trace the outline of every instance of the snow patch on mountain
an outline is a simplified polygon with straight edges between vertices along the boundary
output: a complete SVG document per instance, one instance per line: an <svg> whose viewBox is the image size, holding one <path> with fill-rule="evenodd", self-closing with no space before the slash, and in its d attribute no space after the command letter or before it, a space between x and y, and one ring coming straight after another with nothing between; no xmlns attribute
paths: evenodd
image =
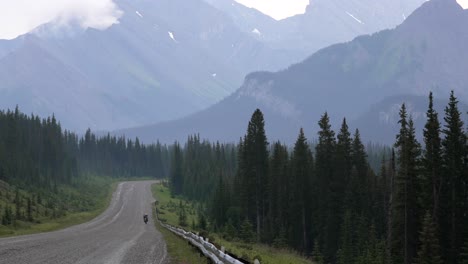
<svg viewBox="0 0 468 264"><path fill-rule="evenodd" d="M256 28L255 27L252 31L252 33L253 33L260 36L261 35L262 35L260 31Z"/></svg>
<svg viewBox="0 0 468 264"><path fill-rule="evenodd" d="M346 12L347 14L356 21L361 24L364 24L361 20L357 18L352 14L347 11Z"/></svg>
<svg viewBox="0 0 468 264"><path fill-rule="evenodd" d="M178 43L178 41L176 40L174 35L172 31L171 33L169 30L168 34L171 39L175 42Z"/></svg>
<svg viewBox="0 0 468 264"><path fill-rule="evenodd" d="M142 14L138 11L136 11L136 13L139 17L143 18Z"/></svg>

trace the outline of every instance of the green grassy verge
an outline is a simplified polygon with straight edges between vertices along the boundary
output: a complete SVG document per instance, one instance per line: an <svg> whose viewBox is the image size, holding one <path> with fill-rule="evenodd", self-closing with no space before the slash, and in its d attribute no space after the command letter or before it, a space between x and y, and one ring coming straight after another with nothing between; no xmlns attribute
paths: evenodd
<svg viewBox="0 0 468 264"><path fill-rule="evenodd" d="M117 180L105 177L96 177L92 176L85 179L71 186L64 185L58 187L57 193L51 194L42 194L43 200L42 204L36 203L32 208L34 219L33 221L19 220L15 220L14 224L6 225L0 225L0 237L6 237L31 234L54 231L89 221L101 214L108 206L117 185ZM1 192L0 207L4 209L8 206L15 208L15 201L11 197L15 196L16 189L10 188L4 188ZM19 191L22 200L29 199L37 199L37 195L24 190ZM55 203L56 205L50 207L49 203Z"/></svg>
<svg viewBox="0 0 468 264"><path fill-rule="evenodd" d="M251 261L258 257L262 264L312 264L313 262L300 256L296 253L285 249L279 249L260 244L250 244L237 241L228 241L224 239L218 234L210 233L210 238L215 244L224 246L226 250ZM171 197L169 189L161 184L157 184L152 187L154 197L157 197L158 203L157 207L162 221L174 226L180 226L178 214L176 208L182 205L187 213L187 226L183 227L186 230L194 231L192 228L191 223L197 219L197 216L194 209L194 205L184 200L177 197Z"/></svg>
<svg viewBox="0 0 468 264"><path fill-rule="evenodd" d="M167 250L171 260L171 263L176 264L189 263L200 264L204 264L209 263L206 258L202 256L190 245L184 240L162 226L159 221L155 221L156 228L161 232L165 240L167 246ZM152 189L153 196L160 203L167 203L167 197L166 193L162 192L158 189L159 184L153 184ZM156 213L153 206L153 214L155 220L156 218Z"/></svg>

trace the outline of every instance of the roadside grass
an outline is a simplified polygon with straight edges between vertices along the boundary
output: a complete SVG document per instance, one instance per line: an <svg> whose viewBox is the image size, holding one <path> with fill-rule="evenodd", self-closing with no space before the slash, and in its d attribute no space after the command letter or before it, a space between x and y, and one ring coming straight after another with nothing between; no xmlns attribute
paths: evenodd
<svg viewBox="0 0 468 264"><path fill-rule="evenodd" d="M162 226L157 219L155 207L153 207L153 217L155 224L156 228L161 232L163 236L167 246L167 250L172 264L177 264L191 263L198 264L205 264L209 263L208 260L184 240ZM169 202L170 198L170 193L162 191L157 187L163 185L159 184L153 184L151 190L152 188L153 197L157 200L159 204L165 204ZM177 221L177 216L171 215L170 216L172 222Z"/></svg>
<svg viewBox="0 0 468 264"><path fill-rule="evenodd" d="M286 249L280 249L261 244L250 244L239 241L229 241L225 239L224 240L220 234L209 232L210 241L215 244L224 246L227 251L252 262L255 258L259 259L261 264L313 264L314 262L305 258L294 252ZM187 218L188 226L182 227L188 231L195 231L191 225L192 221L196 221L197 217L196 213L191 214L194 210L194 205L189 202L178 197L171 197L169 189L161 184L155 184L152 188L153 194L158 201L157 206L160 219L168 224L175 226L179 226L179 217L177 212L172 205L184 205L187 212ZM161 227L160 230L165 229Z"/></svg>
<svg viewBox="0 0 468 264"><path fill-rule="evenodd" d="M76 184L75 186L59 186L60 191L63 199L73 199L66 202L70 204L70 209L63 211L61 217L46 217L44 216L36 217L34 222L29 222L17 220L13 226L8 226L0 225L0 237L7 237L47 232L59 230L75 225L87 222L93 219L105 211L109 205L113 194L118 184L118 180L107 177L87 176L85 180ZM21 191L27 196L29 194L25 191ZM4 206L7 204L3 201ZM39 210L47 210L43 208Z"/></svg>

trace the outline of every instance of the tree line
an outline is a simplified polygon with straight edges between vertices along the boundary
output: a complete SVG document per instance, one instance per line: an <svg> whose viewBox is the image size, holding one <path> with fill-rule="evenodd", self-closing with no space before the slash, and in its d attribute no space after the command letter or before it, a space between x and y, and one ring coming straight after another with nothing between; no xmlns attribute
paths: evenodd
<svg viewBox="0 0 468 264"><path fill-rule="evenodd" d="M34 115L28 116L24 114L16 107L14 111L0 111L0 214L1 224L12 225L18 220L31 222L35 219L43 217L59 217L69 210L85 210L94 207L93 203L97 201L92 197L88 197L88 190L96 191L93 184L102 188L107 185L98 179L90 179L90 176L103 176L119 178L144 177L163 178L169 171L169 148L159 143L148 145L141 144L138 138L133 140L109 135L98 137L88 129L83 137L63 129L54 116L43 119ZM69 188L80 190L80 195L75 195ZM59 186L68 186L65 190Z"/></svg>
<svg viewBox="0 0 468 264"><path fill-rule="evenodd" d="M412 117L403 103L400 111L399 130L392 150L382 148L380 170L370 167L368 155L358 130L351 132L345 118L338 133L333 132L328 113L322 115L319 122L318 140L311 147L302 128L293 149L278 142L268 143L265 131L265 121L260 110L254 112L248 125L247 132L237 145L201 142L198 136L190 138L184 149L176 142L172 156L172 164L170 172L171 193L203 202L207 207L199 213L209 218L208 228L223 234L228 238L292 248L320 263L374 263L379 264L468 263L468 157L467 136L457 100L452 91L442 123L433 107L433 97L430 93L423 144L418 142Z"/></svg>

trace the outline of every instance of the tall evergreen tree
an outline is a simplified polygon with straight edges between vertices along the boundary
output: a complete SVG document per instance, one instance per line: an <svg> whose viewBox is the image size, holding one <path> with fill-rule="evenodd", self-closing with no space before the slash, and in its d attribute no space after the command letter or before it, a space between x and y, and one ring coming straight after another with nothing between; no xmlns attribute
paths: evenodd
<svg viewBox="0 0 468 264"><path fill-rule="evenodd" d="M265 132L265 124L263 114L258 108L253 114L248 126L247 133L244 140L242 162L243 169L242 182L242 190L245 198L242 207L247 210L248 219L253 222L256 230L257 238L259 240L261 236L263 218L267 215L266 209L267 201L267 195L266 191L268 184L268 143Z"/></svg>
<svg viewBox="0 0 468 264"><path fill-rule="evenodd" d="M311 185L311 166L309 156L311 156L311 152L304 134L303 128L301 129L297 140L295 144L294 151L292 157L292 173L291 177L292 185L291 194L292 196L290 208L290 214L296 220L291 223L294 234L292 234L295 238L294 240L298 242L295 246L305 252L309 247L309 242L310 232L309 228L310 218L310 203L311 199L310 195Z"/></svg>
<svg viewBox="0 0 468 264"><path fill-rule="evenodd" d="M177 141L174 145L172 162L170 174L170 179L172 195L178 195L182 194L183 186L184 186L183 167L183 155L182 150L178 142L177 144Z"/></svg>
<svg viewBox="0 0 468 264"><path fill-rule="evenodd" d="M395 151L392 147L392 154L390 162L389 183L388 191L389 197L388 197L387 220L387 226L386 249L386 263L389 264L393 263L392 259L393 245L393 221L394 215L393 211L394 206L395 186L396 162Z"/></svg>
<svg viewBox="0 0 468 264"><path fill-rule="evenodd" d="M317 207L318 211L315 217L317 217L318 230L316 231L319 235L318 243L325 246L323 251L326 258L332 258L336 252L335 249L337 245L335 239L334 239L336 231L333 224L329 224L329 220L334 217L335 212L333 206L335 204L330 203L332 189L331 184L334 174L334 163L336 143L335 134L331 127L330 120L327 112L320 118L319 125L320 129L318 133L319 135L318 142L316 146L316 176L315 189L319 202Z"/></svg>
<svg viewBox="0 0 468 264"><path fill-rule="evenodd" d="M468 222L466 212L468 212L468 208L466 204L465 173L465 154L466 137L463 130L463 122L461 118L461 114L458 109L458 101L452 90L450 97L449 103L445 110L445 126L443 130L444 138L442 141L442 154L445 167L443 183L446 187L442 196L441 206L443 207L444 213L448 217L442 220L442 227L447 235L443 239L444 248L449 249L446 253L446 262L451 263L457 263L459 253L463 242L462 240L464 233L463 231L466 227Z"/></svg>
<svg viewBox="0 0 468 264"><path fill-rule="evenodd" d="M341 226L344 212L344 208L343 208L346 190L350 179L352 167L352 144L353 144L346 120L344 118L337 138L334 161L334 170L332 176L333 176L329 181L329 213L327 221L328 229L329 231L327 235L327 253L337 252L340 238L340 224Z"/></svg>
<svg viewBox="0 0 468 264"><path fill-rule="evenodd" d="M439 203L441 186L442 170L442 154L441 149L440 126L438 118L438 114L433 107L433 96L431 91L429 98L429 107L426 115L427 121L423 132L425 145L425 149L423 157L424 173L422 174L420 203L423 210L430 210L435 222L434 223L438 227L439 209Z"/></svg>
<svg viewBox="0 0 468 264"><path fill-rule="evenodd" d="M342 225L340 229L341 236L340 241L340 246L337 255L337 263L340 264L354 263L354 259L357 255L355 251L355 237L353 223L353 216L350 210L347 210L343 217L343 221Z"/></svg>
<svg viewBox="0 0 468 264"><path fill-rule="evenodd" d="M427 211L423 221L422 230L420 233L420 245L418 253L416 258L414 264L443 264L441 257L440 252L440 246L433 218L430 213L430 211Z"/></svg>
<svg viewBox="0 0 468 264"><path fill-rule="evenodd" d="M353 168L350 179L349 188L346 201L349 207L355 215L368 215L367 211L371 210L370 209L370 203L368 195L370 188L370 181L368 171L367 157L364 146L361 139L359 130L357 128L353 137L351 157L352 161L352 168Z"/></svg>
<svg viewBox="0 0 468 264"><path fill-rule="evenodd" d="M268 231L272 239L286 240L286 237L280 237L285 235L285 230L291 226L288 213L290 206L289 200L291 195L292 184L289 178L290 173L289 164L289 156L287 147L278 142L276 142L273 147L273 152L271 156L269 173L270 177L268 190L269 196L268 200L269 216Z"/></svg>
<svg viewBox="0 0 468 264"><path fill-rule="evenodd" d="M391 243L392 249L393 263L399 263L410 264L415 256L416 252L418 231L417 221L418 217L417 213L416 190L416 179L418 176L418 161L420 153L420 147L416 139L413 121L410 116L409 123L405 104L403 104L400 111L400 132L397 136L397 140L395 145L398 150L398 164L399 166L397 176L395 180L395 193L392 216L392 239Z"/></svg>

